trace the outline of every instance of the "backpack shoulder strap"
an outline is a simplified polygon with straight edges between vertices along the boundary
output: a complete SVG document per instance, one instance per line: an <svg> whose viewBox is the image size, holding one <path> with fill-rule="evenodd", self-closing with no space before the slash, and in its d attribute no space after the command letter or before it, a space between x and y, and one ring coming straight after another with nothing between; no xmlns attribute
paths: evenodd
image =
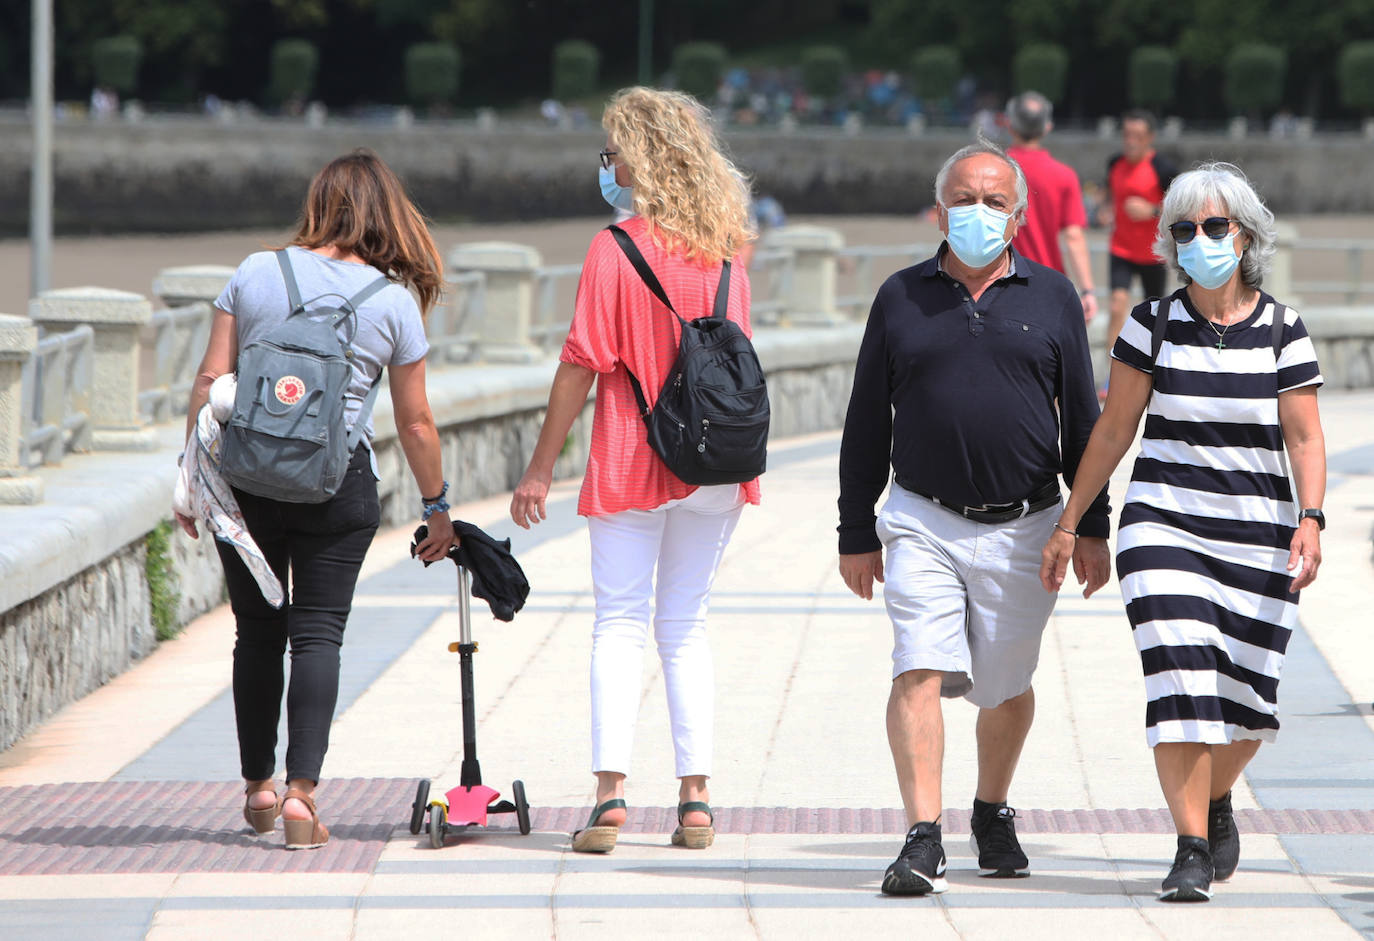
<svg viewBox="0 0 1374 941"><path fill-rule="evenodd" d="M1276 367L1282 352L1287 307L1275 300L1273 319L1271 330L1271 343L1276 362Z"/></svg>
<svg viewBox="0 0 1374 941"><path fill-rule="evenodd" d="M1155 298L1151 299L1155 304L1155 319L1152 331L1151 361L1152 369L1157 361L1167 333L1167 326L1172 305L1172 297L1167 298Z"/></svg>
<svg viewBox="0 0 1374 941"><path fill-rule="evenodd" d="M726 319L728 303L731 267L730 259L724 259L712 314L713 318L722 320Z"/></svg>
<svg viewBox="0 0 1374 941"><path fill-rule="evenodd" d="M361 408L347 437L347 452L351 454L361 439L364 428L370 416L379 391L382 378L380 372L363 400Z"/></svg>
<svg viewBox="0 0 1374 941"><path fill-rule="evenodd" d="M362 304L391 283L387 276L383 275L368 284L347 300L348 306L355 312Z"/></svg>
<svg viewBox="0 0 1374 941"><path fill-rule="evenodd" d="M283 248L276 251L275 254L281 270L287 293L290 310L289 317L304 309L299 289L294 274L287 250Z"/></svg>
<svg viewBox="0 0 1374 941"><path fill-rule="evenodd" d="M627 257L643 282L656 297L676 315L676 311L657 278L630 236L616 224L608 227L619 246Z"/></svg>

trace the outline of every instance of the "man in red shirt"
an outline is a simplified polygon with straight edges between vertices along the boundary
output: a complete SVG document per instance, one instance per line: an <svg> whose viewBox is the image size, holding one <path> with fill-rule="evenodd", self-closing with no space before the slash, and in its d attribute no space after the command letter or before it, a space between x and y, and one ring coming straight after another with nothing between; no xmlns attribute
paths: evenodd
<svg viewBox="0 0 1374 941"><path fill-rule="evenodd" d="M1165 191L1176 174L1174 165L1154 151L1155 119L1147 110L1131 110L1124 115L1122 121L1122 151L1109 160L1107 181L1114 213L1114 225L1109 245L1110 263L1109 275L1111 288L1107 348L1111 349L1130 309L1130 290L1133 278L1139 276L1145 297L1161 297L1164 293L1167 268L1154 252L1157 225Z"/></svg>
<svg viewBox="0 0 1374 941"><path fill-rule="evenodd" d="M1043 144L1043 139L1052 127L1052 105L1046 97L1034 91L1027 91L1009 100L1005 114L1014 145L1007 152L1021 167L1028 183L1030 199L1022 222L1013 241L1014 247L1028 258L1066 274L1059 242L1062 233L1067 256L1082 299L1085 320L1091 320L1097 310L1085 233L1086 219L1079 179L1073 169L1053 158Z"/></svg>

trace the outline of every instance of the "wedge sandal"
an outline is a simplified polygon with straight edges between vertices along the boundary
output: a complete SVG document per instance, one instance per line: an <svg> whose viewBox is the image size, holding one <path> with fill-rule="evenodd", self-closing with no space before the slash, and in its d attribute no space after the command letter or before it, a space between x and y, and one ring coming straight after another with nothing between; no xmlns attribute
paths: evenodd
<svg viewBox="0 0 1374 941"><path fill-rule="evenodd" d="M285 832L285 848L289 850L312 849L324 846L329 841L329 831L320 821L315 804L311 796L296 788L289 788L283 796L281 804L290 799L298 799L310 810L311 818L307 820L295 820L283 818L283 825Z"/></svg>
<svg viewBox="0 0 1374 941"><path fill-rule="evenodd" d="M671 840L673 845L694 849L703 849L709 847L714 842L713 813L708 803L698 801L688 801L679 805L678 810L679 825L672 835ZM711 823L704 827L698 826L688 827L681 824L686 814L695 811L706 813Z"/></svg>
<svg viewBox="0 0 1374 941"><path fill-rule="evenodd" d="M245 785L245 801L243 813L245 820L255 833L261 837L274 833L276 819L281 813L281 799L276 799L273 805L263 808L255 808L250 805L249 800L253 794L264 791L273 792L273 798L277 797L272 779L262 781L250 782Z"/></svg>
<svg viewBox="0 0 1374 941"><path fill-rule="evenodd" d="M618 836L619 826L597 825L597 822L605 812L614 809L623 809L627 807L625 800L620 798L612 798L594 808L585 828L576 831L572 834L571 843L573 851L587 853L609 853L615 848Z"/></svg>

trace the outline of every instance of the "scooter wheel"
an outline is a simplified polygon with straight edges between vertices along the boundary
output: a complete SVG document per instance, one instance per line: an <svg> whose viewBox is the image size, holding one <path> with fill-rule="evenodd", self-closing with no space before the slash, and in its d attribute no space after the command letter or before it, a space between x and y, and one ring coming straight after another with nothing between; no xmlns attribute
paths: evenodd
<svg viewBox="0 0 1374 941"><path fill-rule="evenodd" d="M531 831L529 807L526 797L523 781L515 780L512 785L512 794L519 831L523 835L528 835Z"/></svg>
<svg viewBox="0 0 1374 941"><path fill-rule="evenodd" d="M432 804L430 808L429 834L431 847L437 849L443 846L447 828L446 811L442 804Z"/></svg>
<svg viewBox="0 0 1374 941"><path fill-rule="evenodd" d="M416 836L422 831L426 809L428 805L428 797L430 789L430 779L421 779L417 785L416 796L413 804L409 827L411 833Z"/></svg>

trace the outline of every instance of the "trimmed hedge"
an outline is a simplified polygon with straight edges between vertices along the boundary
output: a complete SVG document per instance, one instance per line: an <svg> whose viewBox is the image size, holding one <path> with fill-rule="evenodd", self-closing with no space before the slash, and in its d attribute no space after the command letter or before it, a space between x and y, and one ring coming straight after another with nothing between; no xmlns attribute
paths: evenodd
<svg viewBox="0 0 1374 941"><path fill-rule="evenodd" d="M314 89L319 59L318 49L312 42L299 39L284 39L273 43L270 60L270 95L277 101L308 97Z"/></svg>
<svg viewBox="0 0 1374 941"><path fill-rule="evenodd" d="M1234 48L1227 59L1224 95L1227 105L1235 115L1249 115L1276 108L1282 102L1286 72L1286 52L1279 47L1261 43L1244 43Z"/></svg>
<svg viewBox="0 0 1374 941"><path fill-rule="evenodd" d="M407 95L414 102L431 106L452 101L458 92L461 58L458 48L451 44L438 42L415 43L407 48L404 57L404 72Z"/></svg>
<svg viewBox="0 0 1374 941"><path fill-rule="evenodd" d="M916 93L928 102L952 98L962 73L962 64L956 47L941 45L934 45L918 49L911 58L911 74Z"/></svg>
<svg viewBox="0 0 1374 941"><path fill-rule="evenodd" d="M587 97L596 91L601 56L598 49L591 43L583 40L571 39L558 43L554 48L552 58L552 96L556 101L564 102Z"/></svg>
<svg viewBox="0 0 1374 941"><path fill-rule="evenodd" d="M1068 54L1062 46L1048 43L1038 43L1025 46L1014 55L1012 66L1014 94L1029 91L1036 91L1057 104L1064 96L1068 71Z"/></svg>
<svg viewBox="0 0 1374 941"><path fill-rule="evenodd" d="M843 90L845 76L849 68L848 55L842 47L828 45L818 45L807 48L803 53L801 61L801 74L803 86L809 94L825 99L830 99L839 96Z"/></svg>
<svg viewBox="0 0 1374 941"><path fill-rule="evenodd" d="M1351 43L1344 47L1338 59L1341 101L1346 108L1369 115L1374 114L1374 41L1365 40Z"/></svg>
<svg viewBox="0 0 1374 941"><path fill-rule="evenodd" d="M1177 58L1173 50L1160 46L1142 46L1132 52L1129 65L1129 97L1133 105L1159 112L1174 101Z"/></svg>
<svg viewBox="0 0 1374 941"><path fill-rule="evenodd" d="M96 40L92 45L92 65L94 84L99 87L108 87L123 95L130 95L136 90L138 74L143 52L141 43L136 37L129 35L117 35Z"/></svg>
<svg viewBox="0 0 1374 941"><path fill-rule="evenodd" d="M725 65L726 55L724 47L717 43L705 42L690 42L675 47L672 61L678 89L706 103L714 99L719 88Z"/></svg>

